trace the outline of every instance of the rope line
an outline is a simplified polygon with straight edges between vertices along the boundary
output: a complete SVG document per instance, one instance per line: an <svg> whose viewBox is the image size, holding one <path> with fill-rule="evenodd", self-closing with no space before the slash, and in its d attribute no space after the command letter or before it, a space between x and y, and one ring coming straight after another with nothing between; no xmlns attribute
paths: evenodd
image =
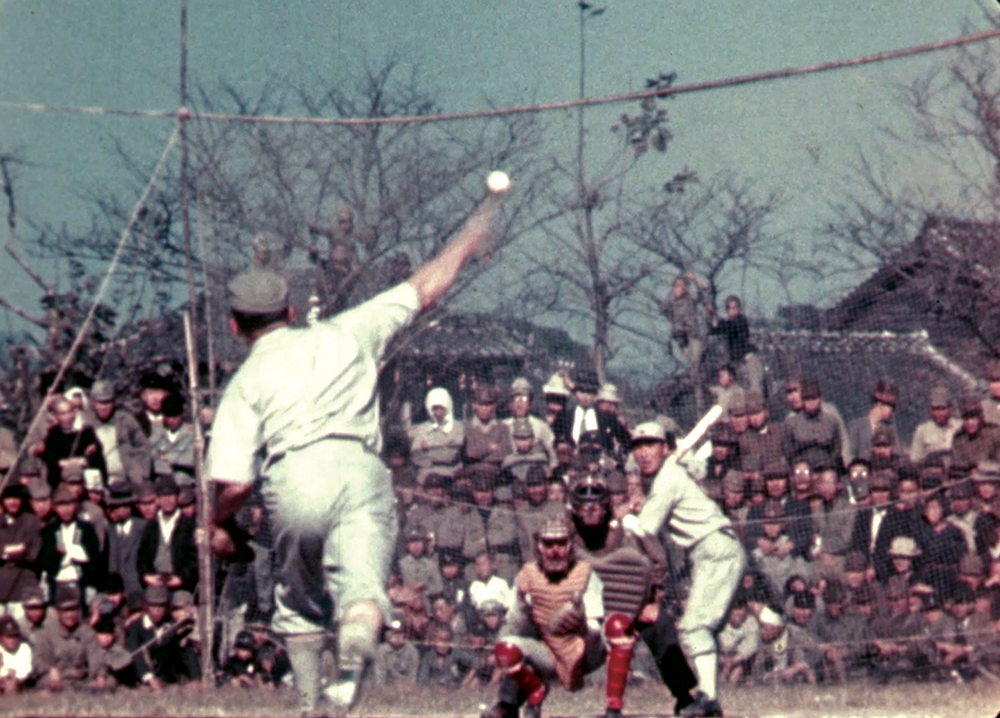
<svg viewBox="0 0 1000 718"><path fill-rule="evenodd" d="M666 87L611 95L491 109L419 115L339 118L235 115L220 113L199 113L184 107L174 110L138 109L120 109L90 106L68 106L0 101L0 108L33 112L70 113L106 116L195 119L217 122L233 122L288 125L345 126L419 124L490 118L563 110L579 107L621 103L652 98L660 98L795 77L879 63L979 43L1000 37L1000 28L989 31L846 59Z"/></svg>

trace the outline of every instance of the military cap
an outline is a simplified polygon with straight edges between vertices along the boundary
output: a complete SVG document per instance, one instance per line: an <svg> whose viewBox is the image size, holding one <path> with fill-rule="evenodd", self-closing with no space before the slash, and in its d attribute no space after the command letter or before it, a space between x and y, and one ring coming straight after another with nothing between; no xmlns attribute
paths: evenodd
<svg viewBox="0 0 1000 718"><path fill-rule="evenodd" d="M600 387L595 400L617 404L622 402L619 395L617 385L610 383L603 383Z"/></svg>
<svg viewBox="0 0 1000 718"><path fill-rule="evenodd" d="M109 508L134 504L135 498L131 483L126 480L119 480L112 483L108 488L108 494L105 500L105 505Z"/></svg>
<svg viewBox="0 0 1000 718"><path fill-rule="evenodd" d="M525 486L536 486L543 485L547 482L548 476L548 472L546 468L535 463L528 468L525 478Z"/></svg>
<svg viewBox="0 0 1000 718"><path fill-rule="evenodd" d="M566 521L559 518L549 518L537 532L536 537L539 540L568 540L570 537L570 531Z"/></svg>
<svg viewBox="0 0 1000 718"><path fill-rule="evenodd" d="M854 605L869 605L875 603L876 599L876 595L873 586L867 583L863 583L860 587L853 592L852 601Z"/></svg>
<svg viewBox="0 0 1000 718"><path fill-rule="evenodd" d="M708 434L708 438L714 446L734 446L739 444L738 436L728 423L722 422L717 422L709 428Z"/></svg>
<svg viewBox="0 0 1000 718"><path fill-rule="evenodd" d="M496 482L499 476L499 470L495 465L484 463L479 463L467 466L464 472L466 477L471 480L473 489L477 491L494 491L496 488Z"/></svg>
<svg viewBox="0 0 1000 718"><path fill-rule="evenodd" d="M742 471L750 473L759 473L763 471L764 463L764 458L762 454L756 453L742 453L740 456L740 466Z"/></svg>
<svg viewBox="0 0 1000 718"><path fill-rule="evenodd" d="M510 389L510 394L512 397L521 396L530 396L532 393L532 387L530 381L524 377L518 377L513 380Z"/></svg>
<svg viewBox="0 0 1000 718"><path fill-rule="evenodd" d="M784 625L784 621L780 614L770 607L765 605L761 610L758 619L761 624L775 627Z"/></svg>
<svg viewBox="0 0 1000 718"><path fill-rule="evenodd" d="M193 505L196 503L196 495L192 488L185 488L180 491L178 497L178 507L185 507Z"/></svg>
<svg viewBox="0 0 1000 718"><path fill-rule="evenodd" d="M862 552L858 551L851 551L845 554L843 571L848 572L858 572L865 571L868 567L868 560Z"/></svg>
<svg viewBox="0 0 1000 718"><path fill-rule="evenodd" d="M637 426L632 433L632 444L641 442L652 441L666 442L666 431L660 424L654 421L649 421L641 423Z"/></svg>
<svg viewBox="0 0 1000 718"><path fill-rule="evenodd" d="M251 270L238 275L230 281L228 288L230 295L230 305L233 310L244 314L261 315L278 313L288 306L288 283L280 274L265 270Z"/></svg>
<svg viewBox="0 0 1000 718"><path fill-rule="evenodd" d="M915 539L909 536L896 536L891 542L888 552L888 556L892 558L908 558L912 559L920 556L921 552L916 543Z"/></svg>
<svg viewBox="0 0 1000 718"><path fill-rule="evenodd" d="M144 372L140 378L140 389L158 389L168 391L173 389L173 383L168 376L164 376L157 372Z"/></svg>
<svg viewBox="0 0 1000 718"><path fill-rule="evenodd" d="M979 461L972 473L972 478L974 482L981 483L985 483L1000 482L1000 463L990 460Z"/></svg>
<svg viewBox="0 0 1000 718"><path fill-rule="evenodd" d="M890 426L880 425L873 431L871 439L871 446L893 446L895 443L895 436Z"/></svg>
<svg viewBox="0 0 1000 718"><path fill-rule="evenodd" d="M898 399L898 389L895 383L891 380L887 378L881 378L877 383L873 391L872 396L873 401L895 407Z"/></svg>
<svg viewBox="0 0 1000 718"><path fill-rule="evenodd" d="M987 362L986 369L986 376L988 381L991 382L1000 381L1000 360L994 359Z"/></svg>
<svg viewBox="0 0 1000 718"><path fill-rule="evenodd" d="M891 469L882 469L873 472L870 481L870 487L872 491L892 491L896 476L895 470Z"/></svg>
<svg viewBox="0 0 1000 718"><path fill-rule="evenodd" d="M94 632L100 634L111 634L115 633L116 629L114 618L112 614L108 613L99 614L97 621L93 626Z"/></svg>
<svg viewBox="0 0 1000 718"><path fill-rule="evenodd" d="M785 509L781 502L776 500L770 500L765 502L763 509L763 519L767 520L782 519L784 518L786 514Z"/></svg>
<svg viewBox="0 0 1000 718"><path fill-rule="evenodd" d="M497 402L497 392L495 387L491 384L487 382L479 382L474 390L473 395L472 402L478 404L493 404Z"/></svg>
<svg viewBox="0 0 1000 718"><path fill-rule="evenodd" d="M184 590L177 590L172 594L170 605L172 609L181 609L190 607L194 605L194 598L191 592Z"/></svg>
<svg viewBox="0 0 1000 718"><path fill-rule="evenodd" d="M977 554L966 553L961 558L959 562L958 569L959 574L963 575L976 576L982 577L985 573L985 565L982 557Z"/></svg>
<svg viewBox="0 0 1000 718"><path fill-rule="evenodd" d="M67 504L76 502L78 500L72 489L64 483L60 483L57 487L52 496L53 504Z"/></svg>
<svg viewBox="0 0 1000 718"><path fill-rule="evenodd" d="M767 480L788 479L790 475L790 470L787 462L782 458L769 462L763 469L763 478Z"/></svg>
<svg viewBox="0 0 1000 718"><path fill-rule="evenodd" d="M440 547L437 550L440 565L456 565L460 566L465 562L460 548L450 548Z"/></svg>
<svg viewBox="0 0 1000 718"><path fill-rule="evenodd" d="M738 388L732 392L728 403L727 412L728 417L741 417L747 415L747 409L745 392Z"/></svg>
<svg viewBox="0 0 1000 718"><path fill-rule="evenodd" d="M745 396L745 404L747 414L753 414L761 412L765 410L765 403L764 398L761 392L757 390L749 390Z"/></svg>
<svg viewBox="0 0 1000 718"><path fill-rule="evenodd" d="M185 400L179 393L172 393L164 399L162 406L162 415L170 417L174 417L183 415L185 407Z"/></svg>
<svg viewBox="0 0 1000 718"><path fill-rule="evenodd" d="M136 490L136 503L145 503L156 500L156 493L154 485L148 481L141 481Z"/></svg>
<svg viewBox="0 0 1000 718"><path fill-rule="evenodd" d="M974 395L967 395L962 398L961 406L963 419L975 416L983 417L983 409L981 399Z"/></svg>
<svg viewBox="0 0 1000 718"><path fill-rule="evenodd" d="M975 490L971 482L966 480L962 480L954 484L948 489L948 496L952 501L959 500L967 500L972 498L975 492Z"/></svg>
<svg viewBox="0 0 1000 718"><path fill-rule="evenodd" d="M512 428L512 438L516 440L521 439L534 439L534 432L530 420L526 417L524 418L519 418L514 420Z"/></svg>
<svg viewBox="0 0 1000 718"><path fill-rule="evenodd" d="M11 615L7 615L0 617L0 636L21 638L21 633L16 620Z"/></svg>
<svg viewBox="0 0 1000 718"><path fill-rule="evenodd" d="M407 529L405 537L407 542L414 541L426 541L428 538L428 531L421 525L417 525Z"/></svg>
<svg viewBox="0 0 1000 718"><path fill-rule="evenodd" d="M597 375L593 370L585 369L577 370L574 380L574 390L587 393L596 393L599 388L599 383Z"/></svg>
<svg viewBox="0 0 1000 718"><path fill-rule="evenodd" d="M22 601L22 605L26 608L39 608L47 606L47 602L40 586L35 585L28 589Z"/></svg>
<svg viewBox="0 0 1000 718"><path fill-rule="evenodd" d="M627 492L627 484L625 476L622 472L617 469L613 468L603 472L604 479L610 493L614 494Z"/></svg>
<svg viewBox="0 0 1000 718"><path fill-rule="evenodd" d="M44 465L36 456L23 456L18 465L17 470L19 477L38 477L42 476Z"/></svg>
<svg viewBox="0 0 1000 718"><path fill-rule="evenodd" d="M543 394L549 397L557 397L568 398L570 394L563 377L558 373L553 374L542 388Z"/></svg>
<svg viewBox="0 0 1000 718"><path fill-rule="evenodd" d="M81 599L79 592L76 587L68 584L57 584L55 592L55 607L59 610L65 610L80 609Z"/></svg>
<svg viewBox="0 0 1000 718"><path fill-rule="evenodd" d="M947 408L951 406L952 398L948 389L944 386L939 385L932 388L929 398L929 404L932 409L943 408Z"/></svg>
<svg viewBox="0 0 1000 718"><path fill-rule="evenodd" d="M820 383L818 378L814 376L806 376L801 379L801 396L803 400L808 400L821 398L822 394Z"/></svg>
<svg viewBox="0 0 1000 718"><path fill-rule="evenodd" d="M724 475L722 483L724 492L737 493L741 494L745 493L746 484L746 480L742 472L734 470L730 470Z"/></svg>
<svg viewBox="0 0 1000 718"><path fill-rule="evenodd" d="M173 477L169 475L162 475L157 478L154 487L154 491L156 496L172 495L179 494L179 488Z"/></svg>
<svg viewBox="0 0 1000 718"><path fill-rule="evenodd" d="M794 608L805 609L815 609L815 596L809 591L801 591L793 593L793 604Z"/></svg>
<svg viewBox="0 0 1000 718"><path fill-rule="evenodd" d="M446 477L439 473L435 472L430 472L424 478L423 485L424 489L432 489L445 488L447 482Z"/></svg>
<svg viewBox="0 0 1000 718"><path fill-rule="evenodd" d="M70 461L61 467L61 480L66 483L84 483L84 466L81 462L75 461Z"/></svg>
<svg viewBox="0 0 1000 718"><path fill-rule="evenodd" d="M160 605L164 606L169 605L170 599L170 591L166 586L158 585L148 585L143 592L143 600L146 605Z"/></svg>

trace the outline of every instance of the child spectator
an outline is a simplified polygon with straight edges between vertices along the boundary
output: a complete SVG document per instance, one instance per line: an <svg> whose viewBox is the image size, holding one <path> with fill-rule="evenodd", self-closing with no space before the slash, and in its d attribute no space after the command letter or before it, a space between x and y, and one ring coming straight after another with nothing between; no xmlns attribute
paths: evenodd
<svg viewBox="0 0 1000 718"><path fill-rule="evenodd" d="M439 593L443 590L438 562L426 554L428 538L426 530L421 526L414 526L406 533L406 554L399 559L398 565L403 584L424 589L425 596Z"/></svg>
<svg viewBox="0 0 1000 718"><path fill-rule="evenodd" d="M7 696L19 692L31 675L32 671L32 650L30 644L22 638L20 629L14 618L8 615L0 618L0 691Z"/></svg>
<svg viewBox="0 0 1000 718"><path fill-rule="evenodd" d="M246 631L241 631L236 638L231 652L224 663L218 680L220 685L228 684L235 687L249 688L260 683L256 668L256 646L252 636Z"/></svg>
<svg viewBox="0 0 1000 718"><path fill-rule="evenodd" d="M728 620L718 636L719 652L719 666L720 676L723 682L741 685L748 676L760 645L760 625L756 617L748 609L746 595L739 590L733 600Z"/></svg>
<svg viewBox="0 0 1000 718"><path fill-rule="evenodd" d="M95 683L95 688L99 690L112 690L119 685L133 687L138 684L131 655L124 649L118 633L118 628L112 614L99 615L92 625L101 650L100 657L101 665Z"/></svg>
<svg viewBox="0 0 1000 718"><path fill-rule="evenodd" d="M464 641L467 630L467 623L463 615L459 613L456 606L452 600L445 595L440 594L431 598L431 608L433 619L437 622L447 626L451 629L457 643Z"/></svg>
<svg viewBox="0 0 1000 718"><path fill-rule="evenodd" d="M449 627L435 622L427 631L427 640L431 648L422 655L417 675L417 684L422 685L437 685L447 687L457 687L462 684L472 666L471 656L456 649L453 642L453 633Z"/></svg>
<svg viewBox="0 0 1000 718"><path fill-rule="evenodd" d="M475 578L469 586L470 601L473 607L477 609L486 601L492 599L498 601L508 610L513 608L516 596L514 591L506 581L495 574L495 564L492 554L483 549L474 557L474 572Z"/></svg>
<svg viewBox="0 0 1000 718"><path fill-rule="evenodd" d="M376 685L387 686L398 682L415 683L420 665L420 653L415 645L408 641L403 619L397 618L387 624L384 636L386 640L378 646L374 667L375 672L374 677Z"/></svg>
<svg viewBox="0 0 1000 718"><path fill-rule="evenodd" d="M761 572L775 591L782 589L791 576L797 574L808 576L811 572L811 566L800 556L795 554L795 545L786 531L785 510L780 501L770 500L764 505L762 530L763 535L758 538L751 555Z"/></svg>

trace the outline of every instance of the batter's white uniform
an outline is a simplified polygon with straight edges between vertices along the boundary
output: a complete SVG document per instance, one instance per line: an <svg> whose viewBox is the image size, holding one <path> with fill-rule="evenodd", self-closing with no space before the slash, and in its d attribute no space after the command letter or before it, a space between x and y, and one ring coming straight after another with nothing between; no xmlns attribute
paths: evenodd
<svg viewBox="0 0 1000 718"><path fill-rule="evenodd" d="M685 610L677 625L679 641L689 659L716 652L715 634L720 628L727 613L729 604L740 581L745 563L745 554L733 531L730 521L695 482L684 468L672 461L666 461L653 481L649 496L638 517L638 525L643 534L655 535L663 525L677 544L688 551L692 565L692 582Z"/></svg>
<svg viewBox="0 0 1000 718"><path fill-rule="evenodd" d="M332 597L338 611L356 600L376 600L388 615L389 607L385 589L397 528L390 474L379 457L381 446L377 389L380 360L391 337L419 312L419 298L415 287L405 282L359 306L305 328L281 327L265 334L255 341L249 356L228 385L216 413L208 456L208 475L219 481L244 485L255 481L255 456L263 452L262 492L274 526L278 571L274 630L290 634L311 633L324 628L331 616L329 602Z"/></svg>

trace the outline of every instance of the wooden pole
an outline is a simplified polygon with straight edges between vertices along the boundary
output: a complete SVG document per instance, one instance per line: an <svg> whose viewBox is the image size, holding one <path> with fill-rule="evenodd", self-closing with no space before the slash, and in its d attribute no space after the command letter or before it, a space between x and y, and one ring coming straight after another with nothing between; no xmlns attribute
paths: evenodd
<svg viewBox="0 0 1000 718"><path fill-rule="evenodd" d="M212 558L209 544L212 498L210 485L204 471L204 437L198 415L199 408L198 365L194 351L193 332L190 314L184 311L183 318L185 343L193 413L195 476L198 493L198 530L196 534L199 568L199 582L198 586L200 619L199 626L199 639L201 643L201 663L203 684L207 687L214 685L212 654L213 636L214 579L212 569Z"/></svg>

